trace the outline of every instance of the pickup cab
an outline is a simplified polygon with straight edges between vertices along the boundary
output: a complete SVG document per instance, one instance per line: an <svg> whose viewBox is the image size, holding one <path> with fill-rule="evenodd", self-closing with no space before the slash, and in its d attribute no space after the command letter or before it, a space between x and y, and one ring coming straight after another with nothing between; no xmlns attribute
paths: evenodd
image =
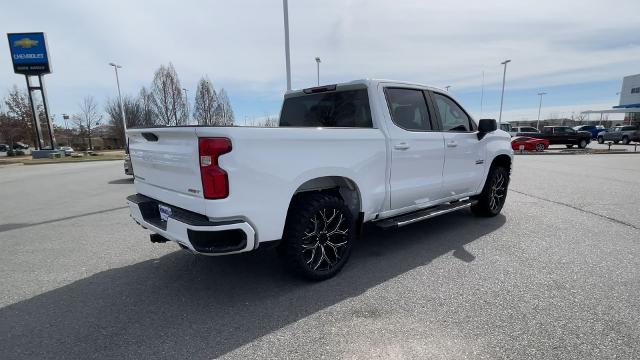
<svg viewBox="0 0 640 360"><path fill-rule="evenodd" d="M309 279L320 280L334 276L345 264L363 223L373 223L384 228L395 228L468 207L478 216L497 216L505 203L513 154L508 133L497 129L496 120L484 118L477 123L456 100L443 90L418 84L378 80L359 80L346 83L292 91L285 94L278 127L219 127L201 126L128 129L130 157L135 171L136 194L127 197L132 219L151 232L151 242L173 241L193 253L212 256L248 252L263 246L275 245L287 269Z"/></svg>
<svg viewBox="0 0 640 360"><path fill-rule="evenodd" d="M566 145L567 148L571 148L575 145L582 149L587 147L591 140L591 133L587 131L577 131L570 127L566 126L545 126L541 133L533 134L528 134L528 136L541 139L545 139L549 141L550 145Z"/></svg>

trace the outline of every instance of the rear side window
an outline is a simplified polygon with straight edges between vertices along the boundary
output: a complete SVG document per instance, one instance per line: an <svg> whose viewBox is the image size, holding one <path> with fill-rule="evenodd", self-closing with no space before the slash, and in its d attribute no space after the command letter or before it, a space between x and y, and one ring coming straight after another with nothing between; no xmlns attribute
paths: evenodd
<svg viewBox="0 0 640 360"><path fill-rule="evenodd" d="M373 127L367 91L366 89L358 89L314 94L293 97L285 99L281 113L280 124L281 127L348 127L369 128Z"/></svg>
<svg viewBox="0 0 640 360"><path fill-rule="evenodd" d="M470 120L466 113L451 99L439 93L433 93L435 102L442 125L444 131L472 131Z"/></svg>
<svg viewBox="0 0 640 360"><path fill-rule="evenodd" d="M425 131L432 130L431 121L424 94L422 90L399 88L386 88L385 91L389 109L393 122L401 128L411 131Z"/></svg>

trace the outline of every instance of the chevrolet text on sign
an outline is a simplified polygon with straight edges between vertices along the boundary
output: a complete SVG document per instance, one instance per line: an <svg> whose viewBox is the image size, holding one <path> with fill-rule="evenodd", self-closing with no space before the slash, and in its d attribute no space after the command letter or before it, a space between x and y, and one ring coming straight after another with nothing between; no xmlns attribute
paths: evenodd
<svg viewBox="0 0 640 360"><path fill-rule="evenodd" d="M15 73L29 75L38 75L50 73L51 71L48 54L45 34L41 32L37 33L7 33L12 60Z"/></svg>

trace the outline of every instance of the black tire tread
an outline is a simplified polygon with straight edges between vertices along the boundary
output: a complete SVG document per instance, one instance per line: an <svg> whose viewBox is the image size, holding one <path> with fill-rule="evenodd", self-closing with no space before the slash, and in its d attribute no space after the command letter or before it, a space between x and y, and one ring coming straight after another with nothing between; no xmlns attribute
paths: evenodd
<svg viewBox="0 0 640 360"><path fill-rule="evenodd" d="M303 278L310 280L318 281L328 279L338 273L347 261L350 254L351 248L354 238L355 227L353 218L349 210L342 200L338 197L318 192L311 192L307 194L297 195L292 204L287 217L282 241L278 248L278 252L282 262L287 269L294 274ZM330 206L337 207L342 207L347 221L349 222L349 243L347 248L340 263L330 271L320 274L309 269L300 261L300 252L297 234L303 233L306 229L307 225L306 221L313 216L317 209Z"/></svg>
<svg viewBox="0 0 640 360"><path fill-rule="evenodd" d="M493 212L490 208L489 204L490 202L490 193L491 181L495 175L497 171L504 171L507 179L507 193L505 193L505 202L508 191L508 186L510 179L509 174L509 170L503 166L492 166L489 172L483 188L482 192L474 198L477 202L471 206L471 210L474 215L481 217L492 217L496 216L501 212L502 206L498 210L497 212Z"/></svg>

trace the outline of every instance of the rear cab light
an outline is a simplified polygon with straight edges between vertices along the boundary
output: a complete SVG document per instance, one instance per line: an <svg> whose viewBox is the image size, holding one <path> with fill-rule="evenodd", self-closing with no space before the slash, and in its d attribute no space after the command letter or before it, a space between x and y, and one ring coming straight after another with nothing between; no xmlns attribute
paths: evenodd
<svg viewBox="0 0 640 360"><path fill-rule="evenodd" d="M228 153L232 150L232 145L230 139L221 137L217 138L199 138L199 152L200 172L202 181L203 193L205 199L225 199L229 194L229 186L227 172L219 166L218 160L221 155Z"/></svg>

